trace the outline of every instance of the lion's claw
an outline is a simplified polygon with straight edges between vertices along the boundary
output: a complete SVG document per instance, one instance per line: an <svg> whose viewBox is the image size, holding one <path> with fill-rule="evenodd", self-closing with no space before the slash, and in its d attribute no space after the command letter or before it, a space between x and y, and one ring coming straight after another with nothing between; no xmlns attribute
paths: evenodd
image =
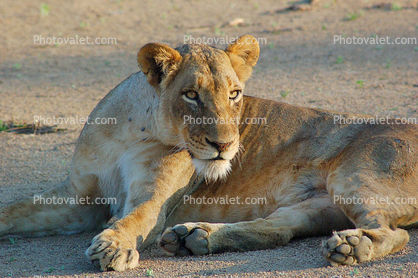
<svg viewBox="0 0 418 278"><path fill-rule="evenodd" d="M120 235L116 232L110 229L106 229L101 233L94 238L90 247L86 250L86 255L90 261L91 260L94 265L103 271L114 270L119 271L123 271L129 269L133 269L139 265L139 254L137 250L133 248L127 248L123 245L126 245L124 241L119 239Z"/></svg>

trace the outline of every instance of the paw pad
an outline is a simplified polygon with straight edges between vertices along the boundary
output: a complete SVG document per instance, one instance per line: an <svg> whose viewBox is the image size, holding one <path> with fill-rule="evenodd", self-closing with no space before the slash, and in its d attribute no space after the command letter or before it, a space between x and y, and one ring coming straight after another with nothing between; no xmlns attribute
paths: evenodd
<svg viewBox="0 0 418 278"><path fill-rule="evenodd" d="M204 255L209 253L208 242L207 237L208 239L209 233L203 229L197 228L189 228L184 225L177 225L172 228L167 228L163 234L158 241L158 245L162 248L165 253L171 256L184 256L193 254L194 255Z"/></svg>
<svg viewBox="0 0 418 278"><path fill-rule="evenodd" d="M372 252L372 242L367 236L363 235L362 231L358 229L354 230L350 230L339 232L335 232L331 238L323 242L322 248L322 252L324 256L333 266L340 265L350 265L370 260Z"/></svg>

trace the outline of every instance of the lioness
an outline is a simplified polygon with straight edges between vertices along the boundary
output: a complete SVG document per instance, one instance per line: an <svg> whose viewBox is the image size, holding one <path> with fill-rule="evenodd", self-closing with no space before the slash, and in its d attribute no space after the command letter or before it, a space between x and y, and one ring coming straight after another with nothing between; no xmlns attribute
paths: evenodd
<svg viewBox="0 0 418 278"><path fill-rule="evenodd" d="M322 255L333 265L350 265L363 262L398 251L408 242L409 236L404 229L418 223L418 205L414 202L402 205L399 198L418 197L418 126L394 123L351 125L334 122L337 113L293 106L243 95L244 85L259 57L259 45L252 36L246 35L229 45L225 51L198 44L184 45L176 49L157 43L146 44L138 53L139 72L131 75L108 94L91 113L91 118L117 118L117 124L86 124L78 140L68 179L61 185L43 193L42 198L116 197L117 205L48 205L34 204L33 197L0 208L0 236L12 235L39 236L74 233L96 229L115 215L120 219L95 237L86 252L87 257L103 270L123 271L139 265L139 250L155 242L169 255L199 255L229 251L244 251L271 248L286 244L291 238L334 234L322 245ZM235 197L233 204L213 201ZM210 200L212 205L200 204L188 200ZM342 114L347 118L362 117L354 114ZM246 202L255 198L265 202ZM267 120L254 123L253 118Z"/></svg>

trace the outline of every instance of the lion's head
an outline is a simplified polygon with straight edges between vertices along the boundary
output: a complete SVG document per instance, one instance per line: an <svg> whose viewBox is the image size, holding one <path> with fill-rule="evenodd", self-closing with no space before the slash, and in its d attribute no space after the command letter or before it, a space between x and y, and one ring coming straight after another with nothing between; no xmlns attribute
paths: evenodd
<svg viewBox="0 0 418 278"><path fill-rule="evenodd" d="M231 161L239 150L239 121L243 98L244 83L251 75L252 67L256 64L259 54L259 45L254 37L247 35L241 37L227 47L225 51L201 44L189 44L173 49L163 44L153 43L145 45L138 53L138 61L140 69L146 74L148 81L154 88L159 98L159 105L155 115L156 119L158 134L163 143L187 149L192 157L196 169L206 177L213 180L225 177L231 168Z"/></svg>

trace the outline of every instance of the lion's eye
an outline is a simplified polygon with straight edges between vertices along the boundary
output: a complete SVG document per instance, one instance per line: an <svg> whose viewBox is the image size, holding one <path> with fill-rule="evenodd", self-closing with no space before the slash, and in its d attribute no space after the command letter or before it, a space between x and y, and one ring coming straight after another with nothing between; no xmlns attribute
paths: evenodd
<svg viewBox="0 0 418 278"><path fill-rule="evenodd" d="M235 100L236 99L240 96L241 92L241 90L237 90L230 92L230 96L228 97L232 100Z"/></svg>
<svg viewBox="0 0 418 278"><path fill-rule="evenodd" d="M188 91L184 94L188 99L192 100L196 100L198 97L198 96L197 92L193 91Z"/></svg>

